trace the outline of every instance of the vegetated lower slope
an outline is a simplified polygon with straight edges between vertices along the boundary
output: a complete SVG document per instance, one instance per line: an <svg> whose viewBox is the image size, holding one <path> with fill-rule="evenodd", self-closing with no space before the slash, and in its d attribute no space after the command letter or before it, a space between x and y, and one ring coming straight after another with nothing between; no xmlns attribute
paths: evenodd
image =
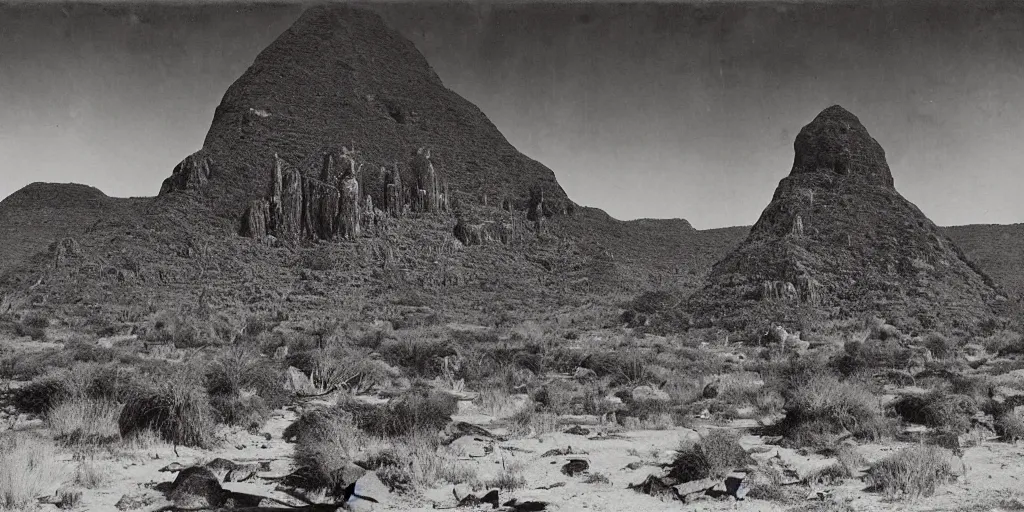
<svg viewBox="0 0 1024 512"><path fill-rule="evenodd" d="M1004 294L1013 301L1020 303L1024 300L1024 224L1014 224L1010 225L971 225L940 228L942 232L956 243L963 251L965 255L1001 286Z"/></svg>
<svg viewBox="0 0 1024 512"><path fill-rule="evenodd" d="M684 221L617 221L596 210L579 208L568 200L549 169L517 152L477 108L443 86L413 45L386 27L374 13L340 5L312 8L258 57L250 69L229 89L216 112L203 148L176 167L156 198L144 200L144 209L114 209L75 234L76 250L71 255L41 251L5 272L0 280L7 311L44 307L74 326L86 323L106 332L132 329L159 316L242 316L254 312L280 312L316 318L355 316L410 322L454 320L488 322L596 308L595 299L607 306L655 282L690 290L698 285L704 268L731 247L729 238L695 231ZM420 147L430 148L432 164L449 188L452 211L412 211L396 218L373 213L374 225L354 240L306 240L296 243L238 236L247 207L268 194L275 153L314 184L327 153L343 152L354 149L362 191L378 209L384 203L382 166L410 178L410 162ZM453 237L458 218L516 226L510 240L467 245Z"/></svg>
<svg viewBox="0 0 1024 512"><path fill-rule="evenodd" d="M108 197L96 188L85 185L70 183L66 184L44 183L37 182L20 189L0 202L0 272L26 260L34 254L46 250L51 243L66 236L73 236L84 232L103 215L116 211L127 212L139 207L143 202L133 199L121 199Z"/></svg>
<svg viewBox="0 0 1024 512"><path fill-rule="evenodd" d="M686 306L694 325L723 327L734 330L765 327L767 322L778 322L809 331L822 320L846 318L869 313L881 315L897 326L912 331L951 328L970 331L980 323L997 317L996 305L1001 299L988 276L982 274L942 232L915 206L896 192L883 150L855 116L837 105L823 110L795 139L795 161L790 175L781 181L772 199L744 242L711 269L707 286L690 298Z"/></svg>

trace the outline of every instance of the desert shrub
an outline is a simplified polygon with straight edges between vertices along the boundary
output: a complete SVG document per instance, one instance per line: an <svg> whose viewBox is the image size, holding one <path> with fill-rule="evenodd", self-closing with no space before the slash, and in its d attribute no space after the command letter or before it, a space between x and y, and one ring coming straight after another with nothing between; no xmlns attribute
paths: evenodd
<svg viewBox="0 0 1024 512"><path fill-rule="evenodd" d="M412 390L384 405L373 405L352 400L339 405L344 410L352 414L354 423L363 431L377 436L396 437L421 432L429 432L436 433L451 421L451 417L457 410L457 400L448 394L429 390Z"/></svg>
<svg viewBox="0 0 1024 512"><path fill-rule="evenodd" d="M288 395L283 386L283 375L279 365L263 356L253 348L242 346L234 346L222 351L206 369L205 382L211 405L216 413L218 421L226 424L246 427L251 429L258 428L263 424L273 409L286 403Z"/></svg>
<svg viewBox="0 0 1024 512"><path fill-rule="evenodd" d="M35 379L29 383L15 390L12 399L13 403L18 410L34 414L41 414L55 405L58 401L63 399L68 393L65 381L59 376L48 376Z"/></svg>
<svg viewBox="0 0 1024 512"><path fill-rule="evenodd" d="M103 486L109 481L109 477L101 465L97 464L95 460L88 459L79 461L75 469L74 478L74 484L87 489L95 489Z"/></svg>
<svg viewBox="0 0 1024 512"><path fill-rule="evenodd" d="M339 409L332 409L327 411L319 410L303 414L285 433L286 438L296 437L295 454L296 463L307 470L305 475L312 487L332 489L342 481L339 471L357 455L365 440L365 436L361 434L352 422L352 416Z"/></svg>
<svg viewBox="0 0 1024 512"><path fill-rule="evenodd" d="M509 431L512 436L521 437L525 437L531 435L540 435L546 433L557 431L559 426L558 415L546 412L539 412L535 406L531 405L518 411L508 418L509 427Z"/></svg>
<svg viewBox="0 0 1024 512"><path fill-rule="evenodd" d="M513 492L526 487L526 480L523 474L523 468L521 464L511 463L504 466L500 472L495 477L484 482L484 487L491 489L496 488L508 492Z"/></svg>
<svg viewBox="0 0 1024 512"><path fill-rule="evenodd" d="M27 336L34 340L44 340L46 336L46 328L50 325L50 320L44 313L37 311L32 311L24 315L20 321L15 326L15 332L20 336Z"/></svg>
<svg viewBox="0 0 1024 512"><path fill-rule="evenodd" d="M182 367L174 369L165 375L153 375L155 382L128 399L118 419L119 433L125 438L150 430L159 434L163 439L177 444L207 448L215 444L214 434L216 413L211 406L209 398L203 385L203 377L195 368Z"/></svg>
<svg viewBox="0 0 1024 512"><path fill-rule="evenodd" d="M905 421L942 429L956 433L966 432L971 426L971 418L980 409L974 397L938 391L934 391L926 395L904 395L894 402L892 406L893 410Z"/></svg>
<svg viewBox="0 0 1024 512"><path fill-rule="evenodd" d="M957 346L954 342L950 340L945 336L939 333L930 333L924 338L923 346L931 352L932 356L938 359L946 359L955 355Z"/></svg>
<svg viewBox="0 0 1024 512"><path fill-rule="evenodd" d="M856 341L849 341L844 346L844 353L836 358L830 365L843 375L848 376L866 370L907 368L912 360L913 353L910 349L903 347L896 339L888 338L883 340L870 339L864 342Z"/></svg>
<svg viewBox="0 0 1024 512"><path fill-rule="evenodd" d="M48 494L47 489L51 484L62 480L63 469L53 446L38 439L23 435L7 435L0 438L0 509L24 510L37 505L37 497Z"/></svg>
<svg viewBox="0 0 1024 512"><path fill-rule="evenodd" d="M1024 354L1024 337L1020 333L1008 330L999 330L979 341L985 347L987 351L996 353L1002 356L1013 354Z"/></svg>
<svg viewBox="0 0 1024 512"><path fill-rule="evenodd" d="M377 350L386 362L406 369L411 376L427 378L437 377L442 371L444 358L456 356L456 352L450 344L442 340L422 339L415 339L406 337L401 339L389 339L384 341Z"/></svg>
<svg viewBox="0 0 1024 512"><path fill-rule="evenodd" d="M600 377L610 377L612 385L632 386L650 383L660 383L655 375L648 366L649 358L633 349L624 354L620 351L596 351L589 354L580 362L579 366L592 370Z"/></svg>
<svg viewBox="0 0 1024 512"><path fill-rule="evenodd" d="M414 489L432 488L442 483L455 484L465 483L478 488L480 484L475 468L460 461L442 454L438 437L421 432L392 439L390 444L372 450L359 465L376 472L381 481L391 488L406 491Z"/></svg>
<svg viewBox="0 0 1024 512"><path fill-rule="evenodd" d="M739 434L732 430L718 429L710 432L697 442L687 446L682 446L669 469L669 477L686 482L708 478L723 478L730 472L741 469L753 462L739 443Z"/></svg>
<svg viewBox="0 0 1024 512"><path fill-rule="evenodd" d="M52 409L62 402L68 400L91 399L113 401L122 401L135 390L136 382L134 372L130 369L121 367L115 364L102 365L87 363L77 363L68 368L56 370L52 374L37 378L15 391L13 398L14 403L19 410L36 414L42 414Z"/></svg>
<svg viewBox="0 0 1024 512"><path fill-rule="evenodd" d="M46 413L46 421L58 440L69 445L92 444L101 444L119 440L118 418L121 411L121 405L108 399L82 398L61 401Z"/></svg>
<svg viewBox="0 0 1024 512"><path fill-rule="evenodd" d="M784 394L786 417L779 425L781 431L788 440L797 445L828 446L835 437L848 432L859 438L879 439L892 433L895 425L884 417L878 400L866 385L849 379L841 380L832 375L827 374L814 377L798 387L789 390Z"/></svg>
<svg viewBox="0 0 1024 512"><path fill-rule="evenodd" d="M869 338L872 339L884 341L889 340L896 340L899 338L900 334L897 328L881 319L876 317L870 317L865 320L865 327L869 333Z"/></svg>
<svg viewBox="0 0 1024 512"><path fill-rule="evenodd" d="M890 498L904 498L909 499L932 495L938 487L951 479L952 471L947 451L936 446L924 445L913 445L905 448L873 464L868 471L868 481L873 488Z"/></svg>
<svg viewBox="0 0 1024 512"><path fill-rule="evenodd" d="M1001 414L995 418L994 427L995 433L1000 436L1001 441L1013 443L1024 438L1024 420L1018 415L1010 411Z"/></svg>
<svg viewBox="0 0 1024 512"><path fill-rule="evenodd" d="M375 386L387 385L393 377L398 377L396 370L381 361L373 359L364 351L358 348L340 345L324 349L316 349L301 351L289 354L287 361L290 366L294 366L310 376L313 383L322 389L327 390L335 387L356 391L363 391Z"/></svg>
<svg viewBox="0 0 1024 512"><path fill-rule="evenodd" d="M605 399L606 393L599 382L578 383L573 381L553 381L535 391L532 395L533 401L539 405L542 411L558 414L587 414L602 415L614 410L614 405Z"/></svg>
<svg viewBox="0 0 1024 512"><path fill-rule="evenodd" d="M673 294L666 291L647 291L636 297L629 305L629 309L636 312L649 315L663 311L675 305L680 300Z"/></svg>

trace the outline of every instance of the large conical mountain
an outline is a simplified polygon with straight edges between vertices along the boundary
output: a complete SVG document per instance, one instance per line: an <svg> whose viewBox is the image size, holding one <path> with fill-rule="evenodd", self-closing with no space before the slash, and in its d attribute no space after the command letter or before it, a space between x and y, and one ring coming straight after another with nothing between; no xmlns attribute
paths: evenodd
<svg viewBox="0 0 1024 512"><path fill-rule="evenodd" d="M239 215L247 201L265 194L275 154L301 171L317 174L325 153L343 148L355 151L365 179L368 187L384 195L381 169L405 171L420 148L429 148L434 167L444 176L452 190L490 195L491 202L510 200L525 208L531 188L542 188L550 211L561 210L566 197L550 169L518 152L477 107L446 87L413 44L390 28L374 12L344 5L310 7L292 26L257 56L250 68L229 87L216 111L201 152L195 158L202 159L204 176L194 185L211 189L207 195L216 197L215 210L226 215ZM184 175L177 183L172 179L165 183L164 193L186 184Z"/></svg>
<svg viewBox="0 0 1024 512"><path fill-rule="evenodd" d="M772 200L743 242L712 268L707 286L690 298L688 306L696 325L714 325L729 328L759 328L770 321L808 327L810 320L839 319L871 312L909 330L927 330L943 326L967 329L994 314L991 306L998 296L989 279L970 264L957 247L914 205L897 192L882 148L855 116L838 105L827 108L799 132L794 144L795 158L791 173L779 183Z"/></svg>

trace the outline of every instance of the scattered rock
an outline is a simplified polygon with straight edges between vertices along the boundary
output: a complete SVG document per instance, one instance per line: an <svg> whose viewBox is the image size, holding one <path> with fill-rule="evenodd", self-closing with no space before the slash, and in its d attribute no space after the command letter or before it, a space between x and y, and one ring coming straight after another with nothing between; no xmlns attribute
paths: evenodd
<svg viewBox="0 0 1024 512"><path fill-rule="evenodd" d="M562 466L561 471L564 474L571 477L577 476L589 470L589 462L583 459L570 459L567 463Z"/></svg>
<svg viewBox="0 0 1024 512"><path fill-rule="evenodd" d="M539 501L526 501L520 502L514 498L501 505L512 512L538 512L547 510L547 503Z"/></svg>
<svg viewBox="0 0 1024 512"><path fill-rule="evenodd" d="M459 438L452 442L448 447L451 452L461 455L476 458L485 456L493 451L493 441L480 437L467 435Z"/></svg>
<svg viewBox="0 0 1024 512"><path fill-rule="evenodd" d="M582 381L592 380L597 378L597 375L595 371L589 368L577 367L574 373L573 377L575 380Z"/></svg>
<svg viewBox="0 0 1024 512"><path fill-rule="evenodd" d="M218 507L224 504L227 497L218 480L212 471L205 467L190 467L181 471L172 483L168 497L177 508L198 509L212 507Z"/></svg>
<svg viewBox="0 0 1024 512"><path fill-rule="evenodd" d="M293 367L289 367L286 376L284 386L286 390L296 394L307 395L313 395L318 391L307 375L297 368Z"/></svg>
<svg viewBox="0 0 1024 512"><path fill-rule="evenodd" d="M117 509L122 511L135 510L150 506L164 499L153 491L144 491L134 493L124 494L115 505Z"/></svg>
<svg viewBox="0 0 1024 512"><path fill-rule="evenodd" d="M450 444L458 439L468 436L483 438L498 441L507 441L506 437L496 435L488 430L478 426L465 422L454 422L450 424L439 434L443 444Z"/></svg>
<svg viewBox="0 0 1024 512"><path fill-rule="evenodd" d="M382 508L386 508L391 496L390 492L386 485L379 479L375 472L371 471L366 473L351 485L352 492L345 495L347 509L355 511L365 511L374 510L375 507Z"/></svg>
<svg viewBox="0 0 1024 512"><path fill-rule="evenodd" d="M567 484L563 481L559 482L556 482L549 485L537 487L536 489L541 490L548 490L556 488L563 487Z"/></svg>
<svg viewBox="0 0 1024 512"><path fill-rule="evenodd" d="M568 455L576 455L585 454L586 452L575 450L568 445L565 449L557 448L549 450L541 455L541 457L563 456Z"/></svg>
<svg viewBox="0 0 1024 512"><path fill-rule="evenodd" d="M586 436L590 434L590 430L583 427L579 425L576 425L564 431L564 433L573 435L577 435Z"/></svg>
<svg viewBox="0 0 1024 512"><path fill-rule="evenodd" d="M664 478L654 475L649 475L642 483L630 485L629 488L637 492L657 497L670 496L674 496L675 492L671 485Z"/></svg>
<svg viewBox="0 0 1024 512"><path fill-rule="evenodd" d="M483 505L491 505L491 508L497 508L500 502L499 491L496 489L492 489L482 496L478 496L474 494L468 494L458 501L457 507L477 507Z"/></svg>
<svg viewBox="0 0 1024 512"><path fill-rule="evenodd" d="M286 359L288 355L288 350L289 350L287 345L282 345L275 350L273 358L278 361L282 361Z"/></svg>
<svg viewBox="0 0 1024 512"><path fill-rule="evenodd" d="M678 497L682 498L690 494L702 492L705 492L721 482L718 479L711 478L704 479L681 483L673 486L672 487Z"/></svg>

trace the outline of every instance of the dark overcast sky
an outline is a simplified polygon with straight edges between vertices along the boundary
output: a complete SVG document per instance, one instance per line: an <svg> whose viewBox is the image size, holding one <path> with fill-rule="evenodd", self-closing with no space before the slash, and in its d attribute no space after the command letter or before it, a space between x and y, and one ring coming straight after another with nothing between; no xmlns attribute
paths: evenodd
<svg viewBox="0 0 1024 512"><path fill-rule="evenodd" d="M1024 165L1024 2L899 2L879 4L739 3L484 5L425 3L375 6L393 26L414 41L448 86L478 105L518 149L549 166L572 198L582 204L599 207L618 218L684 217L700 228L753 224L792 165L794 135L822 109L837 102L856 114L886 150L898 189L940 225L1024 222ZM88 182L115 196L153 195L178 161L201 146L214 110L227 87L302 10L299 5L59 7L0 7L0 198L33 181Z"/></svg>

